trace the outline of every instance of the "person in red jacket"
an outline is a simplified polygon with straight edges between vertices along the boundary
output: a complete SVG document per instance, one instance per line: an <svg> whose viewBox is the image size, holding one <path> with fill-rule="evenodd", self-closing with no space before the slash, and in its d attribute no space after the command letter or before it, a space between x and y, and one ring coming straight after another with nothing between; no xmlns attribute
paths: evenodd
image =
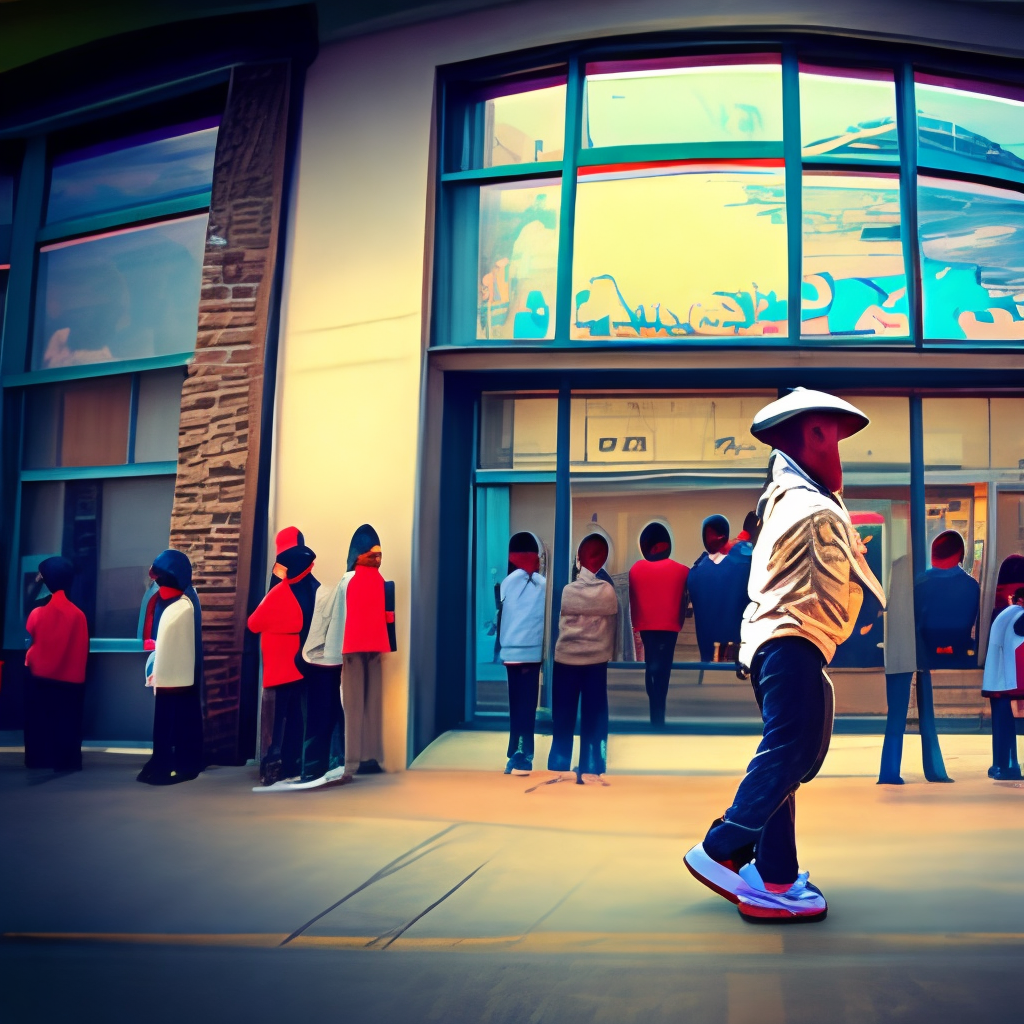
<svg viewBox="0 0 1024 1024"><path fill-rule="evenodd" d="M89 645L88 627L84 613L66 597L66 591L74 578L74 566L68 559L56 556L44 560L39 567L37 579L44 583L52 594L45 604L32 610L25 626L32 640L24 659L29 672L28 714L25 733L25 763L28 768L45 767L60 771L76 771L82 768L81 748L84 686Z"/></svg>
<svg viewBox="0 0 1024 1024"><path fill-rule="evenodd" d="M259 635L263 666L263 692L273 694L273 732L270 747L261 765L261 783L268 787L284 780L301 781L304 727L303 702L305 695L305 676L300 665L304 628L308 631L316 584L311 576L315 553L305 545L302 533L296 527L288 527L278 533L276 539L276 559L268 592L247 621L248 628ZM304 613L304 604L309 604L308 615Z"/></svg>
<svg viewBox="0 0 1024 1024"><path fill-rule="evenodd" d="M651 724L662 727L665 722L667 696L676 642L685 618L685 593L689 568L671 559L671 538L664 524L656 521L648 524L640 534L639 546L644 559L633 564L629 572L629 590L630 610L633 629L640 633L645 663L645 685L649 700Z"/></svg>
<svg viewBox="0 0 1024 1024"><path fill-rule="evenodd" d="M379 570L382 557L379 537L371 525L365 523L355 531L349 549L346 575L340 583L336 612L343 620L338 631L342 639L342 700L345 716L345 774L375 774L383 771L382 704L382 654L394 650L393 585L385 582Z"/></svg>

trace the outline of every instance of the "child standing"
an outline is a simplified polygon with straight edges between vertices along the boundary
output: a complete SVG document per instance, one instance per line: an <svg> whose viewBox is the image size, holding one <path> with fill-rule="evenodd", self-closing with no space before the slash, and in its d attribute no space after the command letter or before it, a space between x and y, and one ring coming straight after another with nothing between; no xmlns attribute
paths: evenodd
<svg viewBox="0 0 1024 1024"><path fill-rule="evenodd" d="M1010 701L1024 697L1024 674L1020 670L1022 666L1021 649L1024 645L1024 587L1017 587L1012 596L1012 602L997 615L991 626L982 685L982 694L990 699L992 729L993 763L988 772L989 777L999 780L1021 780L1021 772L1017 751L1016 725Z"/></svg>
<svg viewBox="0 0 1024 1024"><path fill-rule="evenodd" d="M539 695L539 678L543 649L546 596L546 580L540 573L540 545L536 536L528 532L521 532L512 536L509 543L508 574L498 588L498 656L506 668L508 682L510 731L505 774L524 776L532 772L536 713Z"/></svg>
<svg viewBox="0 0 1024 1024"><path fill-rule="evenodd" d="M608 558L608 542L599 534L590 534L579 544L578 555L580 570L577 579L565 587L562 592L552 689L552 742L547 769L561 773L569 771L577 710L580 714L580 760L576 771L577 783L601 783L606 767L608 725L607 664L613 655L618 619L618 605L614 587L596 576Z"/></svg>
<svg viewBox="0 0 1024 1024"><path fill-rule="evenodd" d="M44 559L39 565L38 577L52 593L46 604L31 610L25 627L31 638L25 662L30 674L25 749L26 767L52 768L56 771L76 771L82 768L81 748L84 689L89 642L85 614L65 596L74 576L74 566L68 559L58 556Z"/></svg>

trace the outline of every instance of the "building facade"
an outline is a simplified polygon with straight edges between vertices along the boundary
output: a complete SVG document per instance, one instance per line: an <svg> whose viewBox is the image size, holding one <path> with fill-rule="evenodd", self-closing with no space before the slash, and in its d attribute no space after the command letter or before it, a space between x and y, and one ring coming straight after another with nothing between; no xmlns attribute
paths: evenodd
<svg viewBox="0 0 1024 1024"><path fill-rule="evenodd" d="M833 665L839 712L870 728L885 714L885 675L916 664L912 589L938 533L953 528L965 538L965 568L982 586L975 660L932 673L937 713L953 727L983 727L979 664L1003 559L1024 552L1024 70L1015 42L1020 17L1000 4L732 5L726 18L690 4L566 2L499 5L331 32L331 8L295 7L186 22L103 39L6 72L13 99L4 111L0 219L10 221L4 342L5 687L0 692L0 728L17 728L20 632L38 558L60 551L75 558L93 635L89 731L96 740L144 739L148 722L135 627L149 559L170 541L196 563L207 644L207 741L222 761L251 757L257 732L258 656L242 625L267 582L267 537L288 524L303 529L324 582L340 579L352 530L369 521L382 537L384 574L396 581L399 652L385 659L386 765L400 769L440 732L466 722L495 723L504 713L503 674L494 657L494 584L504 576L508 533L529 528L542 540L552 593L569 580L576 543L594 529L610 540L609 571L623 599L641 528L654 519L666 524L681 562L701 556L703 519L724 514L736 536L759 494L768 454L746 431L754 411L788 387L818 387L848 396L872 416L871 428L845 443L846 496L889 596L889 612L867 607ZM733 676L728 648L703 649L691 620L680 636L668 715L683 727L728 728L757 714L748 686ZM625 613L609 687L616 727L633 728L646 717L639 653ZM129 49L140 66L96 73L96 55Z"/></svg>

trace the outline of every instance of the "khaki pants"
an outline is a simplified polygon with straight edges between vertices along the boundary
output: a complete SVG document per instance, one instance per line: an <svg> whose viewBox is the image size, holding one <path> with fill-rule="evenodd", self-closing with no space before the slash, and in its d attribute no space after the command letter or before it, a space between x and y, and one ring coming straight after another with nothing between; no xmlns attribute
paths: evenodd
<svg viewBox="0 0 1024 1024"><path fill-rule="evenodd" d="M383 762L382 719L382 668L380 652L347 654L343 656L343 667L341 683L345 725L345 772L354 774L361 762L371 760Z"/></svg>

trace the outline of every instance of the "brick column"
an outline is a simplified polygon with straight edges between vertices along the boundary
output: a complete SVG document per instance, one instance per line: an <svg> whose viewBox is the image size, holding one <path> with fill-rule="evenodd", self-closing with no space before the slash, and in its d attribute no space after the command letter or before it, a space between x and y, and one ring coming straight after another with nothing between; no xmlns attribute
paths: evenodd
<svg viewBox="0 0 1024 1024"><path fill-rule="evenodd" d="M208 757L214 762L233 762L237 753L242 653L252 551L253 523L267 511L256 507L267 322L277 255L285 157L290 66L286 61L238 67L233 71L225 113L218 135L195 355L183 387L177 476L171 522L171 546L187 552L194 566L194 582L202 603L207 712L205 726Z"/></svg>

